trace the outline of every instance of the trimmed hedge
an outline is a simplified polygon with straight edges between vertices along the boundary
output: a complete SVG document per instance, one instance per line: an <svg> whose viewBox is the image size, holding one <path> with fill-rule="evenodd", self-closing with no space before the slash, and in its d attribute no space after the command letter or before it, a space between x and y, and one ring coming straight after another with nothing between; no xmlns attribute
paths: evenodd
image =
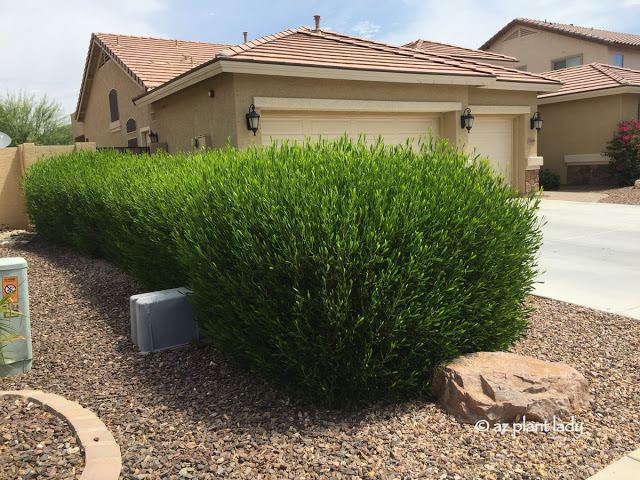
<svg viewBox="0 0 640 480"><path fill-rule="evenodd" d="M202 331L230 361L274 381L297 394L323 404L339 406L428 395L433 371L438 365L466 352L504 350L524 335L530 310L526 301L536 274L535 256L541 240L535 197L520 198L499 178L494 178L487 160L469 160L443 143L428 142L416 154L407 146L388 147L341 139L334 142L287 144L260 149L212 151L207 154L136 156L107 153L77 153L39 163L30 168L24 184L28 212L37 233L111 259L134 274L150 288L190 287Z"/></svg>

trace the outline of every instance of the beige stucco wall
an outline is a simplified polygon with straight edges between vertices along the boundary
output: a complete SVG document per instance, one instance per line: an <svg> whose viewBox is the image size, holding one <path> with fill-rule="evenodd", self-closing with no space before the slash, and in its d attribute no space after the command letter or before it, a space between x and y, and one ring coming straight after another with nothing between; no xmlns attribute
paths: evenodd
<svg viewBox="0 0 640 480"><path fill-rule="evenodd" d="M529 27L515 26L494 42L488 50L493 52L512 56L521 61L516 66L525 65L528 72L545 72L553 69L553 61L569 57L582 56L582 64L597 62L613 65L613 54L624 54L624 68L640 69L640 50L628 48L609 47L607 45ZM517 28L523 28L537 33L506 40Z"/></svg>
<svg viewBox="0 0 640 480"><path fill-rule="evenodd" d="M259 129L256 136L247 129L245 115L256 97L305 98L324 99L444 102L460 102L465 109L467 105L495 105L528 106L533 113L536 108L536 92L492 90L458 85L428 85L338 80L239 74L222 74L194 85L153 103L152 108L156 113L156 120L153 125L161 140L168 143L168 152L192 151L191 138L208 134L211 138L211 148L224 148L228 139L232 146L242 148L267 142ZM515 116L514 145L515 163L513 171L515 189L524 190L524 173L527 157L536 155L536 136L527 128L530 114ZM454 145L465 147L468 140L467 130L460 128L460 112L447 112L440 117L440 133ZM208 96L208 90L214 90L214 98Z"/></svg>
<svg viewBox="0 0 640 480"><path fill-rule="evenodd" d="M82 122L76 122L72 114L72 127L74 140L83 135L91 142L95 142L98 147L110 146L115 147L127 146L127 140L137 136L139 146L141 142L140 133L141 128L148 127L155 131L151 123L151 109L147 106L134 106L132 99L144 93L143 89L127 75L114 60L110 60L93 73L94 77L88 95L86 111ZM119 131L112 132L110 128L111 120L109 104L109 93L113 87L117 90L120 127ZM129 118L135 118L137 126L137 131L126 134L126 123Z"/></svg>
<svg viewBox="0 0 640 480"><path fill-rule="evenodd" d="M23 193L21 187L22 175L33 163L57 154L68 153L77 150L91 149L95 151L95 143L78 143L74 145L56 146L37 146L33 144L22 144L17 147L5 148L0 148L0 228L6 228L23 229L28 228L28 220L25 210Z"/></svg>
<svg viewBox="0 0 640 480"><path fill-rule="evenodd" d="M538 108L544 120L543 128L539 134L538 143L538 153L544 157L544 166L559 174L563 183L567 183L567 169L564 159L564 155L591 154L597 154L604 151L607 143L614 135L618 123L627 120L637 120L639 95L624 94L626 95L613 95L541 105Z"/></svg>

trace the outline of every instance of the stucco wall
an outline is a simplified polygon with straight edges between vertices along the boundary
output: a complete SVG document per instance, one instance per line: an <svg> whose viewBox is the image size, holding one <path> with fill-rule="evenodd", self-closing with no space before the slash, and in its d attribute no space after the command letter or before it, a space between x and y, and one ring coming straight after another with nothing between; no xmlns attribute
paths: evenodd
<svg viewBox="0 0 640 480"><path fill-rule="evenodd" d="M78 143L74 145L58 146L36 146L32 144L23 144L17 147L5 148L0 148L0 228L24 229L28 227L28 220L25 210L23 193L20 186L23 174L33 163L57 154L69 153L75 150L91 149L95 151L95 143Z"/></svg>
<svg viewBox="0 0 640 480"><path fill-rule="evenodd" d="M539 135L538 144L538 151L544 158L544 166L552 170L560 175L562 184L567 183L567 169L564 159L564 155L591 154L598 154L605 150L607 143L615 133L617 124L624 120L633 120L637 119L639 95L610 95L600 97L549 104L538 106L544 121L543 128Z"/></svg>
<svg viewBox="0 0 640 480"><path fill-rule="evenodd" d="M524 27L516 26L509 30L500 38L495 41L488 50L497 53L513 56L520 61L517 65L526 65L529 72L545 72L553 69L552 61L575 56L582 56L582 64L597 62L613 65L613 54L624 54L624 68L640 69L640 50L611 47L601 44L533 28L528 26ZM506 40L517 28L524 28L537 33Z"/></svg>
<svg viewBox="0 0 640 480"><path fill-rule="evenodd" d="M110 60L100 67L93 73L94 77L88 95L86 111L82 122L76 122L72 115L72 124L73 134L75 139L82 135L91 142L95 142L98 147L110 146L115 147L127 146L128 139L136 137L140 146L140 129L151 125L151 109L147 106L134 106L132 99L144 93L143 89L127 75L114 60ZM113 88L117 90L120 127L119 131L112 132L110 128L111 120L109 104L109 93ZM126 123L129 118L135 118L137 126L136 132L126 134ZM152 125L151 129L155 131Z"/></svg>

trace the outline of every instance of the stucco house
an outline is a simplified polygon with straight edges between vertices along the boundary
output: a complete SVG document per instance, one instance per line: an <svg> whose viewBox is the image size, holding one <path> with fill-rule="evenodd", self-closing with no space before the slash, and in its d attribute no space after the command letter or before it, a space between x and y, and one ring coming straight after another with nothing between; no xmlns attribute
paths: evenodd
<svg viewBox="0 0 640 480"><path fill-rule="evenodd" d="M514 188L523 191L535 184L542 159L537 154L537 132L530 128L530 118L537 108L537 94L557 91L561 82L544 76L437 53L389 45L320 29L317 18L315 28L302 27L274 34L235 46L101 34L92 35L77 110L72 117L74 138L94 141L100 146L122 146L131 143L145 144L153 140L169 152L190 151L195 147L220 148L228 143L237 148L267 144L276 139L302 140L304 136L333 138L345 133L356 136L360 133L383 136L386 142L403 142L408 138L430 133L447 139L452 144L489 156L496 169L507 174ZM247 127L247 114L254 109L261 117L256 133ZM470 131L462 126L467 109L476 118Z"/></svg>
<svg viewBox="0 0 640 480"><path fill-rule="evenodd" d="M628 34L572 25L516 17L481 46L482 50L517 58L519 62L515 68L533 72L544 72L594 63L598 63L640 70L640 35Z"/></svg>
<svg viewBox="0 0 640 480"><path fill-rule="evenodd" d="M538 96L538 108L544 120L544 128L540 133L538 139L538 151L544 158L544 166L559 174L563 184L577 185L581 184L598 185L615 183L608 177L607 168L610 159L601 155L616 131L619 122L638 120L640 113L640 71L595 63L545 73L562 82L563 86L558 91L544 93Z"/></svg>

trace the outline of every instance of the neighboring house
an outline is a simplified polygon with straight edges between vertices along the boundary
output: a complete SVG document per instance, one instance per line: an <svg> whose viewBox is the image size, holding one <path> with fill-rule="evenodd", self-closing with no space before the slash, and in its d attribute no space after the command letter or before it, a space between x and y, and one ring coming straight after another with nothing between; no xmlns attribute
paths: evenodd
<svg viewBox="0 0 640 480"><path fill-rule="evenodd" d="M479 49L499 54L515 57L519 60L516 68L532 72L543 72L593 63L599 63L640 70L640 35L620 33L597 29L522 18L515 18L479 48Z"/></svg>
<svg viewBox="0 0 640 480"><path fill-rule="evenodd" d="M407 48L413 48L428 53L433 53L450 56L459 59L493 64L509 68L514 68L519 64L519 60L513 57L496 53L480 50L471 49L428 40L419 39L403 46Z"/></svg>
<svg viewBox="0 0 640 480"><path fill-rule="evenodd" d="M538 108L544 121L544 126L538 137L538 151L544 158L544 166L559 174L563 184L588 184L595 185L612 183L608 175L606 166L610 159L601 155L607 144L617 131L617 125L622 121L638 120L640 113L640 71L594 63L586 65L549 72L544 74L555 78L563 83L562 88L555 92L544 93L538 96Z"/></svg>
<svg viewBox="0 0 640 480"><path fill-rule="evenodd" d="M530 129L529 120L537 108L537 94L556 91L561 85L558 81L543 76L434 53L425 53L322 30L303 27L274 34L236 46L211 46L208 62L194 57L194 68L175 60L157 60L153 49L134 37L93 35L73 134L103 145L118 145L128 138L123 131L129 116L138 115L138 132L143 125L157 135L161 146L170 152L189 151L195 147L220 148L228 143L237 148L267 144L277 139L303 140L305 136L332 138L345 134L381 135L387 143L405 142L407 138L431 134L447 139L451 145L473 149L490 158L496 169L505 172L515 188L523 192L536 182L540 162L536 148L536 131ZM112 89L117 89L120 126L113 124L108 99ZM255 135L248 129L246 115L253 106L260 115L260 125ZM476 119L470 132L461 127L461 117L468 107ZM168 56L173 41L176 49L189 42L164 40ZM99 69L104 53L110 59Z"/></svg>

